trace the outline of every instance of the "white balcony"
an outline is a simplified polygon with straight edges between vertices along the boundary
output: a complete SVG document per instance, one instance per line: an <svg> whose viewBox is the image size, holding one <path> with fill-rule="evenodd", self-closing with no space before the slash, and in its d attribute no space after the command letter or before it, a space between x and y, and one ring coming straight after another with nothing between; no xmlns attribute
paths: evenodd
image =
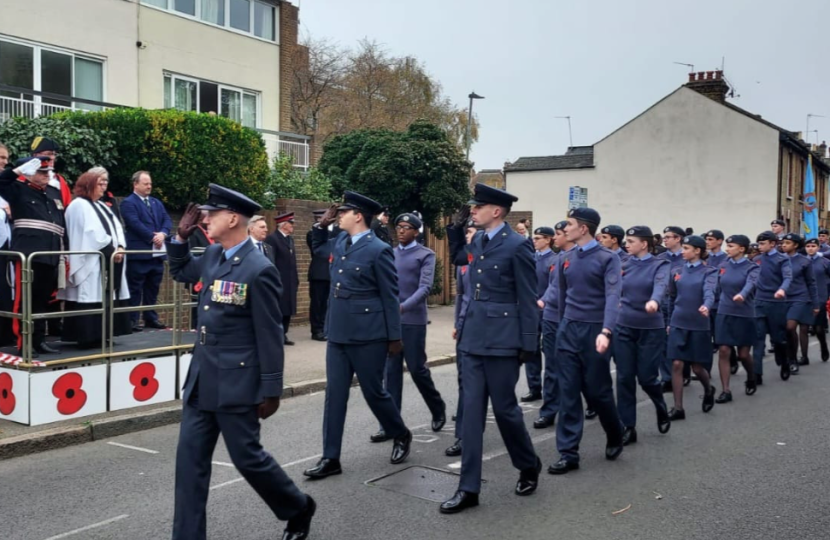
<svg viewBox="0 0 830 540"><path fill-rule="evenodd" d="M73 102L71 105L60 105L46 102L39 96L33 96L29 99L0 96L0 122L16 117L22 117L31 118L51 115L60 112L70 110L82 110L86 111L97 110L104 110L106 107L77 103Z"/></svg>
<svg viewBox="0 0 830 540"><path fill-rule="evenodd" d="M259 130L265 145L269 159L269 163L273 163L274 159L281 154L290 156L294 167L300 169L307 170L310 165L310 157L309 146L306 139L299 135L293 136L289 134L263 130Z"/></svg>

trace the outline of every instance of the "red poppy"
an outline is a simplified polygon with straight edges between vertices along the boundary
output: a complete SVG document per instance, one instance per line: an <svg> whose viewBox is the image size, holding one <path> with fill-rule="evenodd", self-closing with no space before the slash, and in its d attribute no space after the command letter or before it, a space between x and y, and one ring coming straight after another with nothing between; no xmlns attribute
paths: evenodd
<svg viewBox="0 0 830 540"><path fill-rule="evenodd" d="M473 262L474 258L473 254L468 252L467 257L468 264L470 264Z"/></svg>
<svg viewBox="0 0 830 540"><path fill-rule="evenodd" d="M724 275L726 271L726 268L724 267L723 266L720 270L720 275Z"/></svg>
<svg viewBox="0 0 830 540"><path fill-rule="evenodd" d="M82 376L76 372L71 372L63 375L57 379L53 385L52 392L55 397L58 398L57 407L58 412L65 415L70 415L76 413L82 409L87 400L87 396L86 391L82 390L83 380Z"/></svg>
<svg viewBox="0 0 830 540"><path fill-rule="evenodd" d="M10 415L15 410L16 404L16 399L12 390L13 388L13 381L11 377L8 373L0 373L0 413L4 415Z"/></svg>
<svg viewBox="0 0 830 540"><path fill-rule="evenodd" d="M468 267L469 266L461 266L461 274L464 275L467 273Z"/></svg>
<svg viewBox="0 0 830 540"><path fill-rule="evenodd" d="M680 273L676 273L674 276L674 281L676 282L680 280L681 279L681 275Z"/></svg>
<svg viewBox="0 0 830 540"><path fill-rule="evenodd" d="M554 271L555 267L555 265L550 265L549 269L549 273Z"/></svg>
<svg viewBox="0 0 830 540"><path fill-rule="evenodd" d="M563 266L563 269L568 269L570 265L569 259L566 259Z"/></svg>
<svg viewBox="0 0 830 540"><path fill-rule="evenodd" d="M200 292L202 290L203 286L203 282L200 278L200 281L195 284L193 289L195 293L196 292Z"/></svg>
<svg viewBox="0 0 830 540"><path fill-rule="evenodd" d="M334 253L330 254L328 261L330 265L333 261L333 254Z"/></svg>
<svg viewBox="0 0 830 540"><path fill-rule="evenodd" d="M129 379L131 384L135 387L133 392L133 396L136 401L146 401L152 398L158 392L159 386L159 382L155 377L156 369L153 363L146 362L138 365L131 371Z"/></svg>

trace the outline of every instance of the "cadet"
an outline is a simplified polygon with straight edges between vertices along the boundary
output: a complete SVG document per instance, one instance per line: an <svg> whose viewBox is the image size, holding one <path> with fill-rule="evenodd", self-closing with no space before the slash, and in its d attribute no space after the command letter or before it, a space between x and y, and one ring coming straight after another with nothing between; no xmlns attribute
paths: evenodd
<svg viewBox="0 0 830 540"><path fill-rule="evenodd" d="M458 333L458 348L464 354L463 379L464 395L463 442L461 476L458 491L440 506L441 513L456 513L478 504L481 479L483 435L489 397L500 432L514 467L521 471L515 490L516 495L529 495L536 490L542 465L533 448L515 393L521 362L537 351L538 325L533 257L530 242L510 228L504 220L517 198L507 192L478 183L474 189L472 216L475 223L484 228L482 233L477 234L469 248L469 269L472 294L463 324Z"/></svg>
<svg viewBox="0 0 830 540"><path fill-rule="evenodd" d="M619 309L621 267L619 257L612 252L600 246L594 237L600 222L600 214L591 208L577 208L569 211L565 235L569 241L576 243L578 247L559 258L559 308L561 320L557 335L557 358L560 380L560 421L557 427L557 443L560 459L548 468L550 474L564 474L579 467L579 445L582 435L584 418L582 411L581 392L585 393L589 408L596 411L607 437L605 457L609 460L616 460L623 451L623 429L614 398L609 362L609 348Z"/></svg>
<svg viewBox="0 0 830 540"><path fill-rule="evenodd" d="M658 255L659 258L670 261L670 275L673 275L682 266L683 262L681 241L685 235L685 230L678 226L670 226L663 229L663 235L666 251ZM672 360L666 355L661 363L660 370L664 393L668 392L672 392ZM671 287L669 287L664 300L661 304L661 308L664 318L666 328L668 328L671 318L674 300L671 296Z"/></svg>
<svg viewBox="0 0 830 540"><path fill-rule="evenodd" d="M818 239L820 243L818 251L822 254L830 252L830 244L827 243L830 242L830 230L822 227L819 231L819 235Z"/></svg>
<svg viewBox="0 0 830 540"><path fill-rule="evenodd" d="M399 244L394 250L395 265L398 277L403 353L388 356L386 366L386 387L400 411L402 407L403 377L403 365L404 359L412 379L430 411L432 418L431 427L434 432L440 431L446 423L446 406L432 379L429 369L426 364L427 300L433 283L435 267L435 253L415 241L422 221L412 214L401 214L395 221ZM378 433L370 437L372 442L381 442L389 439L382 428Z"/></svg>
<svg viewBox="0 0 830 540"><path fill-rule="evenodd" d="M372 217L381 211L380 203L357 193L346 191L342 205L333 205L315 226L312 239L315 252L331 249L331 274L332 282L327 319L328 338L326 357L327 381L323 426L323 454L317 465L303 472L309 478L318 479L342 473L340 458L347 403L352 380L356 373L365 400L386 433L394 439L390 463L401 464L410 453L412 433L406 426L392 397L382 385L387 355L401 354L401 319L397 277L392 249L369 229ZM339 220L340 234L330 241L327 228L335 219Z"/></svg>
<svg viewBox="0 0 830 540"><path fill-rule="evenodd" d="M637 443L636 420L636 381L651 399L656 409L658 431L664 434L669 431L671 424L659 379L659 364L666 350L666 333L660 305L669 283L669 262L655 257L651 254L654 238L651 229L646 226L634 226L627 231L628 260L623 264L620 309L614 336L614 352L617 369L617 403L620 416L624 426L623 445Z"/></svg>
<svg viewBox="0 0 830 540"><path fill-rule="evenodd" d="M730 375L734 372L730 357L737 346L737 356L743 365L746 372L745 393L749 396L753 395L757 389L752 361L749 356L750 348L756 340L755 305L755 289L760 268L747 259L746 254L750 244L749 238L743 235L732 235L726 239L726 253L729 258L718 270L720 295L720 308L716 316L716 332L719 344L719 371L723 390L715 402L721 404L731 402Z"/></svg>
<svg viewBox="0 0 830 540"><path fill-rule="evenodd" d="M311 260L307 275L310 299L309 310L309 317L312 340L321 341L326 341L325 332L325 323L328 300L328 295L330 286L329 257L331 253L328 249L329 245L318 253L314 252L312 245L312 237L313 229L309 229L306 236L306 242L311 255ZM314 210L313 215L316 224L326 210Z"/></svg>
<svg viewBox="0 0 830 540"><path fill-rule="evenodd" d="M828 283L830 283L830 261L819 253L820 248L819 241L815 239L811 239L806 242L805 249L812 263L818 297L821 308L812 326L821 348L821 358L825 363L830 357L830 351L828 351L826 332L828 320L826 306L830 292L828 292ZM802 336L807 335L807 326L802 326L801 330ZM802 349L803 356L807 358L807 349ZM803 337L801 341L803 345L807 338Z"/></svg>
<svg viewBox="0 0 830 540"><path fill-rule="evenodd" d="M776 250L778 239L772 231L765 231L756 236L760 254L755 261L761 268L756 285L756 339L754 359L754 371L758 384L762 384L763 366L763 352L765 336L769 333L775 356L775 362L779 367L782 380L789 380L790 374L786 341L788 304L786 300L788 290L792 281L792 267L790 259Z"/></svg>
<svg viewBox="0 0 830 540"><path fill-rule="evenodd" d="M599 240L602 246L614 252L620 257L621 263L627 262L629 255L623 247L624 245L625 231L620 225L609 225L602 228L601 231Z"/></svg>
<svg viewBox="0 0 830 540"><path fill-rule="evenodd" d="M708 266L719 269L727 262L728 256L722 249L725 237L722 231L714 229L709 231L704 235L708 256L706 263ZM709 320L713 343L713 353L719 353L719 347L717 339L716 323L720 297L720 291L716 291L715 298L715 302L710 314ZM730 358L731 374L736 373L738 368L737 356L734 349L730 349Z"/></svg>
<svg viewBox="0 0 830 540"><path fill-rule="evenodd" d="M812 263L808 258L800 254L799 250L803 247L804 241L803 236L793 233L787 233L780 242L781 251L789 257L792 268L792 281L787 293L788 306L786 327L788 352L788 360L792 373L798 373L800 365L808 365L809 361L806 355L799 359L797 355L799 342L798 325L802 325L804 329L801 346L802 350L806 352L808 345L808 337L807 330L814 322L819 310L825 308L821 304L818 297Z"/></svg>
<svg viewBox="0 0 830 540"><path fill-rule="evenodd" d="M779 242L782 239L786 233L786 222L781 219L775 219L770 223L771 230Z"/></svg>
<svg viewBox="0 0 830 540"><path fill-rule="evenodd" d="M176 463L174 539L197 540L206 538L206 504L208 499L212 455L221 432L233 464L280 520L288 520L283 540L301 540L307 537L316 506L312 498L302 493L260 443L260 419L267 419L278 410L283 389L283 340L279 302L281 287L278 271L248 238L247 220L261 208L258 204L241 194L212 183L207 203L200 207L190 204L180 222L176 239L167 243L171 275L179 282L212 284L201 288L199 300L199 332L182 397L183 409ZM209 211L206 219L209 235L217 242L207 248L202 256L191 256L187 239L202 220L201 210Z"/></svg>
<svg viewBox="0 0 830 540"><path fill-rule="evenodd" d="M716 269L702 264L707 257L705 241L701 236L685 236L682 242L682 255L685 262L672 276L670 287L675 300L668 337L667 354L673 362L673 389L675 405L670 414L671 421L686 419L682 401L684 384L683 369L684 363L689 363L705 390L702 407L704 413L713 409L716 389L711 385L709 373L712 362L711 333L708 318L714 302L718 273Z"/></svg>

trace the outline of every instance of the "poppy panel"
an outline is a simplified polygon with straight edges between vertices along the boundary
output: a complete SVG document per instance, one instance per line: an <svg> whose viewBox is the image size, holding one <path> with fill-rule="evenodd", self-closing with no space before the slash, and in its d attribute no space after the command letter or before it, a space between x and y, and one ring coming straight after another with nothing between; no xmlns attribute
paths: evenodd
<svg viewBox="0 0 830 540"><path fill-rule="evenodd" d="M24 424L29 424L29 372L10 369L0 368L0 418Z"/></svg>
<svg viewBox="0 0 830 540"><path fill-rule="evenodd" d="M109 410L118 410L145 405L175 400L176 370L176 356L166 356L162 357L112 363L110 367L110 397Z"/></svg>
<svg viewBox="0 0 830 540"><path fill-rule="evenodd" d="M72 369L32 373L30 381L31 398L31 425L36 425L107 412L107 368L104 364Z"/></svg>

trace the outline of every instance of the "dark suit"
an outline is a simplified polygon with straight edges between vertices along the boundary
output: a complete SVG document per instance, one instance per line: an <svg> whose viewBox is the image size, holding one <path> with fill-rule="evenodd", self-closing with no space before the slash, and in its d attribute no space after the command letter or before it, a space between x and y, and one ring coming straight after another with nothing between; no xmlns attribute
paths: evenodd
<svg viewBox="0 0 830 540"><path fill-rule="evenodd" d="M133 193L122 201L120 209L124 221L127 250L153 250L152 240L154 233L161 232L169 236L172 226L172 222L161 201L153 197L148 197L149 207L138 194ZM155 257L151 254L128 254L127 275L131 306L150 305L156 304L160 285L164 272L164 256ZM156 311L144 311L144 322L158 322L158 317ZM139 319L139 312L134 312L129 315L135 325Z"/></svg>
<svg viewBox="0 0 830 540"><path fill-rule="evenodd" d="M325 321L328 302L328 294L330 285L329 260L331 249L322 249L319 254L314 252L312 242L312 230L309 230L306 237L307 244L312 257L307 276L309 283L310 302L309 311L310 326L312 335L325 334ZM333 230L328 236L332 237Z"/></svg>
<svg viewBox="0 0 830 540"><path fill-rule="evenodd" d="M261 244L261 251L269 261L273 264L275 264L275 258L274 251L271 245L270 245L264 241L260 242L255 241L253 238L251 240L257 250L260 250L259 244Z"/></svg>
<svg viewBox="0 0 830 540"><path fill-rule="evenodd" d="M282 323L286 335L289 328L291 317L297 313L297 296L299 285L295 245L293 236L286 236L278 230L268 236L265 240L274 250L274 263L279 272L283 285L283 293L280 299L280 309L283 315Z"/></svg>
<svg viewBox="0 0 830 540"><path fill-rule="evenodd" d="M266 398L281 396L283 389L283 335L280 329L281 313L279 307L281 287L278 271L248 240L226 261L222 263L223 249L219 244L208 247L203 256L191 256L188 245L167 243L171 273L176 281L187 283L203 282L199 297L199 327L192 361L184 386L182 419L176 461L176 479L173 539L199 540L206 538L206 506L209 490L212 455L221 432L233 464L280 520L288 520L305 508L308 500L259 442L260 426L256 406ZM240 303L222 303L216 295L229 288L216 283L219 279L230 286L231 291L240 292L234 285L246 286L246 292Z"/></svg>

